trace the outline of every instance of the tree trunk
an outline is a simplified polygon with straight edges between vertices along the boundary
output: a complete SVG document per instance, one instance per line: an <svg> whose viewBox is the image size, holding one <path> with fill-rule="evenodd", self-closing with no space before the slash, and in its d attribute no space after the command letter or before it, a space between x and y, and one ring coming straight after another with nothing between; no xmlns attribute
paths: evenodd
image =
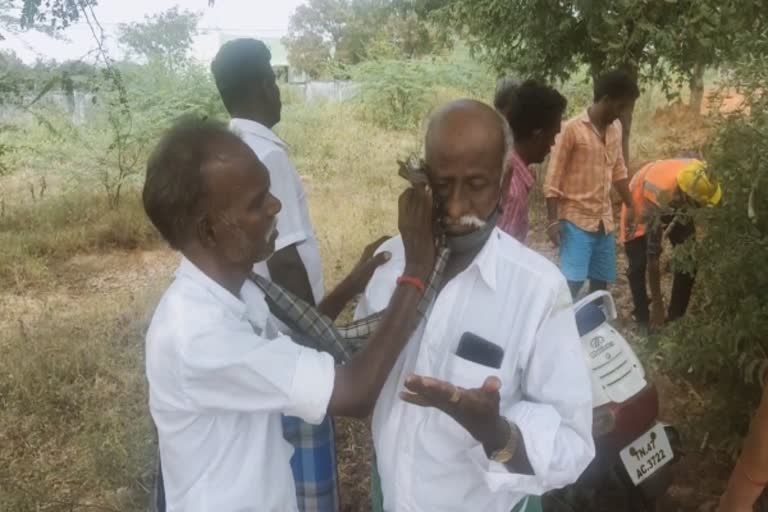
<svg viewBox="0 0 768 512"><path fill-rule="evenodd" d="M704 66L700 64L696 64L694 67L693 74L689 80L690 96L690 107L691 111L700 115L702 106L704 93Z"/></svg>

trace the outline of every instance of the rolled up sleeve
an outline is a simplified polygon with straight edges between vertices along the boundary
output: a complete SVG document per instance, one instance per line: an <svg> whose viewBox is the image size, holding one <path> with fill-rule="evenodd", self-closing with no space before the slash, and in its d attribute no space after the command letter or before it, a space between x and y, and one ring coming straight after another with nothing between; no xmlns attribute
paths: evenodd
<svg viewBox="0 0 768 512"><path fill-rule="evenodd" d="M181 373L184 391L190 407L199 412L231 411L236 412L275 412L298 417L309 423L320 423L325 416L334 385L335 369L333 358L328 354L300 346L284 335L270 340L244 330L224 333L211 331L210 335L197 336L187 344L181 358Z"/></svg>
<svg viewBox="0 0 768 512"><path fill-rule="evenodd" d="M554 145L552 149L543 187L544 194L546 198L557 198L563 196L562 185L563 179L573 146L573 136L571 124L569 122L557 137Z"/></svg>
<svg viewBox="0 0 768 512"><path fill-rule="evenodd" d="M485 479L491 491L510 490L531 495L540 495L550 490L574 483L594 457L595 450L591 432L592 422L592 407L591 384L585 359L582 353L569 293L563 278L548 316L541 324L531 350L523 380L523 399L502 413L520 429L528 458L534 471L533 475L512 473L503 465L489 461Z"/></svg>
<svg viewBox="0 0 768 512"><path fill-rule="evenodd" d="M335 374L334 360L329 354L302 347L297 361L288 402L283 412L287 415L302 418L305 422L313 424L320 424L324 419L333 390Z"/></svg>

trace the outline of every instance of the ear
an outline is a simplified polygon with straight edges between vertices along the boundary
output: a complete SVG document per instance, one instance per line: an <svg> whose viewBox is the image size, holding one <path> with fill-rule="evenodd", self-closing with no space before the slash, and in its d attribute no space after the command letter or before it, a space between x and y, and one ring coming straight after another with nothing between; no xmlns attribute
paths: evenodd
<svg viewBox="0 0 768 512"><path fill-rule="evenodd" d="M259 83L259 88L258 93L261 98L270 98L274 95L273 88L277 86L276 83L276 78L270 78L269 77L262 79Z"/></svg>
<svg viewBox="0 0 768 512"><path fill-rule="evenodd" d="M216 245L216 236L215 229L208 215L202 215L198 220L195 227L196 229L196 235L201 245L206 248L210 248Z"/></svg>

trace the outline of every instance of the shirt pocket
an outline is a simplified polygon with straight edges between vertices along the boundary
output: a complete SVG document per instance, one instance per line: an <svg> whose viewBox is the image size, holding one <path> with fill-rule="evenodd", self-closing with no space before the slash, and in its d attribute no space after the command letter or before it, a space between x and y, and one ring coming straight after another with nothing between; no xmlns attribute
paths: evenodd
<svg viewBox="0 0 768 512"><path fill-rule="evenodd" d="M456 386L468 389L481 387L484 382L488 377L495 376L500 378L500 370L473 362L452 353L449 359L447 367L448 373L447 380Z"/></svg>

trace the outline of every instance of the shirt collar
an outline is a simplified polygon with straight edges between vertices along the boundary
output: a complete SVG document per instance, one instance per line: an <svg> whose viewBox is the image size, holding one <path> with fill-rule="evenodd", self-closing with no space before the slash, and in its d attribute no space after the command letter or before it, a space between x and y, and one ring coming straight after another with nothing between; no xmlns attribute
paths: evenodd
<svg viewBox="0 0 768 512"><path fill-rule="evenodd" d="M578 118L581 122L594 126L589 115L588 109L585 109L582 113Z"/></svg>
<svg viewBox="0 0 768 512"><path fill-rule="evenodd" d="M233 295L227 290L208 276L193 263L185 257L182 256L181 262L175 274L177 278L183 277L189 279L206 290L214 299L239 318L246 318L247 308L245 303Z"/></svg>
<svg viewBox="0 0 768 512"><path fill-rule="evenodd" d="M501 234L500 228L494 228L485 244L468 268L476 268L485 284L493 291L496 291L497 259L498 245Z"/></svg>
<svg viewBox="0 0 768 512"><path fill-rule="evenodd" d="M582 122L590 126L593 130L597 132L597 128L596 127L589 116L588 109L585 109L582 114L577 117ZM606 127L606 133L609 131L609 129L618 123L620 123L619 119L615 120Z"/></svg>
<svg viewBox="0 0 768 512"><path fill-rule="evenodd" d="M517 152L513 150L510 153L509 159L510 169L513 173L513 177L516 173L526 187L526 188L530 189L533 184L535 179L529 168L528 164L523 160Z"/></svg>
<svg viewBox="0 0 768 512"><path fill-rule="evenodd" d="M269 141L284 149L287 149L287 144L270 129L258 122L241 118L232 118L229 123L230 130L239 134L249 134Z"/></svg>

